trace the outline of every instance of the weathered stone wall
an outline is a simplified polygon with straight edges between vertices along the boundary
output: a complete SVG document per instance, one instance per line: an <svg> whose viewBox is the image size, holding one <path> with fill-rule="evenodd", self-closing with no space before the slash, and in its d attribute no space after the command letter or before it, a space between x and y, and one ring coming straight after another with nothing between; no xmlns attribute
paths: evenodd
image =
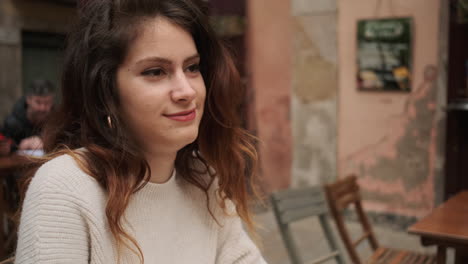
<svg viewBox="0 0 468 264"><path fill-rule="evenodd" d="M369 210L411 217L421 217L432 210L441 194L444 130L444 118L443 107L445 100L444 69L440 60L442 44L440 40L444 35L441 29L441 0L408 0L382 1L380 8L374 0L362 0L346 1L339 1L339 10L338 39L340 67L339 76L339 126L338 141L339 173L340 177L353 173L358 175L365 203L365 207ZM413 17L413 54L412 85L410 93L380 92L363 92L357 91L355 78L357 70L356 61L356 30L357 20L372 17Z"/></svg>
<svg viewBox="0 0 468 264"><path fill-rule="evenodd" d="M22 67L21 46L21 33L23 30L40 32L61 33L65 34L69 27L75 16L73 8L42 1L10 0L1 0L0 3L0 123L9 112L13 104L22 94L22 78L21 71Z"/></svg>
<svg viewBox="0 0 468 264"><path fill-rule="evenodd" d="M337 6L335 0L292 0L293 60L292 122L294 144L293 153L293 175L292 186L323 184L336 178L337 93Z"/></svg>
<svg viewBox="0 0 468 264"><path fill-rule="evenodd" d="M358 174L366 203L366 208L379 214L418 217L428 212L440 201L443 193L443 160L445 115L441 107L445 104L445 66L447 30L441 23L446 20L447 6L441 5L439 0L424 1L420 0L409 2L402 0L381 3L377 9L376 2L371 0L341 1L320 0L314 1L292 0L293 58L292 122L293 136L293 186L321 184L352 173ZM365 93L357 91L354 78L356 70L356 25L357 19L376 17L412 16L415 23L414 33L413 82L412 92L408 94L388 93Z"/></svg>

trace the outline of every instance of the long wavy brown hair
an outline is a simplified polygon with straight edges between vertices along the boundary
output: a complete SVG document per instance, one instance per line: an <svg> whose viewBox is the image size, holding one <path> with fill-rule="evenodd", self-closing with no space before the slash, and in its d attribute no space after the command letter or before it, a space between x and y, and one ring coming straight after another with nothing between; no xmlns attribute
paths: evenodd
<svg viewBox="0 0 468 264"><path fill-rule="evenodd" d="M121 114L121 103L116 83L116 72L126 55L128 48L139 34L145 19L162 16L191 34L201 57L200 66L207 93L204 112L200 125L198 138L192 143L179 150L175 162L176 170L182 178L205 192L208 206L209 200L208 190L216 177L219 186L218 191L222 198L220 206L224 208L228 199L236 205L237 213L247 224L251 232L254 228L248 204L252 193L252 184L257 158L253 137L240 126L238 109L243 98L244 92L233 58L211 28L205 4L197 0L89 0L78 9L78 21L68 37L62 79L62 99L59 107L46 124L43 131L44 146L48 156L36 165L41 164L59 155L66 154L73 156L83 170L96 179L107 192L106 216L111 231L119 246L124 246L132 250L144 262L143 256L137 242L123 228L122 217L132 194L142 188L149 179L150 168L139 148L129 135ZM205 166L201 171L192 164L201 162ZM107 122L108 116L113 123L110 127ZM83 147L88 151L75 151Z"/></svg>

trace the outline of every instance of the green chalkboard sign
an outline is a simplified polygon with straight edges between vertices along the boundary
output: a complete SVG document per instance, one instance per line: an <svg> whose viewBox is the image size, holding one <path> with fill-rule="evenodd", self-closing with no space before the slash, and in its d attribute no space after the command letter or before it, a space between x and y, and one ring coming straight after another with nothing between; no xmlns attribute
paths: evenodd
<svg viewBox="0 0 468 264"><path fill-rule="evenodd" d="M359 20L357 30L357 64L358 68L357 79L357 86L359 90L366 91L402 91L409 92L411 89L412 49L412 18L388 18L386 19L373 19Z"/></svg>
<svg viewBox="0 0 468 264"><path fill-rule="evenodd" d="M464 24L468 23L468 0L458 0L457 5L457 9L458 21L460 24Z"/></svg>

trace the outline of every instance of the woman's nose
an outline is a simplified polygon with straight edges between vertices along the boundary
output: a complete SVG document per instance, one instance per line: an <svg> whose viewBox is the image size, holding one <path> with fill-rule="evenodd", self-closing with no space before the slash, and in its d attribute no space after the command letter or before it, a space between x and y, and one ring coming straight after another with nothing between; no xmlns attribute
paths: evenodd
<svg viewBox="0 0 468 264"><path fill-rule="evenodd" d="M196 94L196 92L189 79L184 73L182 73L175 76L174 81L174 86L172 92L172 99L177 102L190 102L195 98Z"/></svg>

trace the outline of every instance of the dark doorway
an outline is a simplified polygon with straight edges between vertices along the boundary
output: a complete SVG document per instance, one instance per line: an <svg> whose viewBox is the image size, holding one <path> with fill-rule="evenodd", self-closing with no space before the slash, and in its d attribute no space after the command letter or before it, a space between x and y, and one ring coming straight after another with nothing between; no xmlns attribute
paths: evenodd
<svg viewBox="0 0 468 264"><path fill-rule="evenodd" d="M65 36L63 35L50 33L30 32L24 31L22 34L22 72L23 94L28 88L28 87L34 79L49 79L59 90L61 71L63 60L63 52L65 44Z"/></svg>
<svg viewBox="0 0 468 264"><path fill-rule="evenodd" d="M468 189L468 89L467 85L468 79L468 22L461 17L462 1L456 0L450 0L449 46L448 81L448 100L446 151L446 164L445 199L449 198L461 190Z"/></svg>

